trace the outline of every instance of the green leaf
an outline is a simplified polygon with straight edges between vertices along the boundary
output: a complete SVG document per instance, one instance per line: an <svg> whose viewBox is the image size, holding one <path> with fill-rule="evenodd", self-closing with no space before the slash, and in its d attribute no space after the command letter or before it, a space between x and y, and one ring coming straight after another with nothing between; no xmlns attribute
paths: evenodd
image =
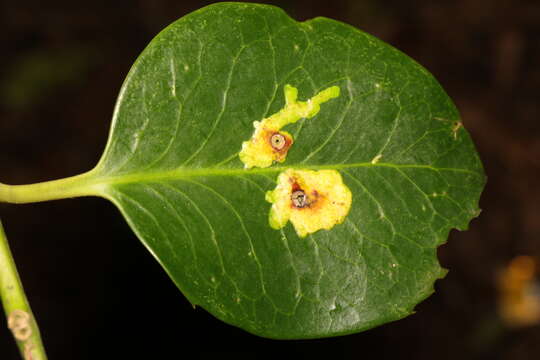
<svg viewBox="0 0 540 360"><path fill-rule="evenodd" d="M201 306L222 320L258 335L274 338L310 338L355 333L411 314L416 304L433 292L433 282L446 274L437 261L436 248L446 241L450 228L466 229L470 220L479 214L478 201L485 180L480 160L452 102L431 75L411 59L385 43L350 26L323 17L299 23L274 6L223 2L196 11L171 24L152 41L132 67L119 95L108 146L92 177L101 194L116 204L135 232L192 304ZM337 170L352 193L352 206L343 223L301 238L290 223L278 231L270 227L268 218L271 205L265 201L265 192L275 189L277 176L287 169ZM285 84L298 88L298 98L304 100L331 86L339 86L341 95L323 104L314 119L304 119L283 128L296 139L284 162L265 168L245 169L238 156L242 144L253 136L253 123L281 110L285 102L283 91Z"/></svg>

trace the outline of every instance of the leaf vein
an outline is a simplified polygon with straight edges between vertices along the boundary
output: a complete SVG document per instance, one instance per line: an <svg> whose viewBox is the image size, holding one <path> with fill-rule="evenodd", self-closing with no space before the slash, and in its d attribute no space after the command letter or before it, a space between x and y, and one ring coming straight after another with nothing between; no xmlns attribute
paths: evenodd
<svg viewBox="0 0 540 360"><path fill-rule="evenodd" d="M244 221L234 206L225 198L218 192L211 187L195 181L189 181L194 184L195 184L212 193L224 203L228 207L238 220L240 224L242 231L246 237L250 246L250 250L251 250L256 264L257 264L261 287L263 293L268 299L272 305L278 312L283 313L275 304L269 296L266 290L265 285L264 278L262 270L262 265L258 257L254 247L252 238L246 228Z"/></svg>
<svg viewBox="0 0 540 360"><path fill-rule="evenodd" d="M179 189L165 182L160 182L159 184L168 188L177 193L183 197L192 205L195 210L207 225L210 231L211 235L211 239L217 251L218 255L218 259L220 266L222 270L222 275L226 275L227 273L226 269L224 265L223 255L217 239L215 230L212 225L210 221L195 202L189 196Z"/></svg>

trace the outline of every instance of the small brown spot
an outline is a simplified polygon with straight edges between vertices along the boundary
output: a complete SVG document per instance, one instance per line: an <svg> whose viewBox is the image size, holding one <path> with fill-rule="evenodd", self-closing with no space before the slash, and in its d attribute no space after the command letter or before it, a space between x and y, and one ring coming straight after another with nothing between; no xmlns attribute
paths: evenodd
<svg viewBox="0 0 540 360"><path fill-rule="evenodd" d="M290 182L292 184L291 188L292 192L298 191L299 190L303 191L302 189L295 178L294 177L290 177L292 178L289 178L289 184Z"/></svg>

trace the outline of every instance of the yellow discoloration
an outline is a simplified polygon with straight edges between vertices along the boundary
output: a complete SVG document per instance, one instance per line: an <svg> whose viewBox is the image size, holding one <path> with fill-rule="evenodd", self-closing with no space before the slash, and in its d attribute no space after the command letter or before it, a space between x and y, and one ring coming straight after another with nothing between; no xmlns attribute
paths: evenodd
<svg viewBox="0 0 540 360"><path fill-rule="evenodd" d="M379 162L383 155L381 154L379 154L373 158L371 162L373 164L377 164Z"/></svg>
<svg viewBox="0 0 540 360"><path fill-rule="evenodd" d="M281 162L285 161L286 156L289 149L293 142L293 136L287 132L272 130L263 125L259 122L255 122L254 125L256 129L254 134L251 140L243 142L242 149L239 155L240 159L244 164L247 169L255 166L260 167L268 167L272 165L273 161ZM276 135L284 138L284 146L275 146L272 140Z"/></svg>
<svg viewBox="0 0 540 360"><path fill-rule="evenodd" d="M341 175L336 170L323 170L317 171L288 169L280 174L277 181L277 187L272 191L266 192L266 200L273 204L270 211L269 220L270 226L275 229L281 229L290 220L299 236L304 237L321 229L329 230L336 225L343 222L350 209L353 196L347 186L343 183Z"/></svg>
<svg viewBox="0 0 540 360"><path fill-rule="evenodd" d="M292 135L284 131L280 131L283 126L297 122L300 118L312 118L319 112L321 104L331 99L339 96L340 90L338 86L333 86L326 89L304 102L305 101L297 101L298 89L290 85L285 85L284 89L285 97L285 105L281 110L267 118L253 123L255 130L252 138L248 141L243 142L239 156L246 168L259 167L263 168L271 166L274 161L281 162L285 160L288 150L294 141ZM284 144L276 144L273 140L280 137L275 134L283 136Z"/></svg>

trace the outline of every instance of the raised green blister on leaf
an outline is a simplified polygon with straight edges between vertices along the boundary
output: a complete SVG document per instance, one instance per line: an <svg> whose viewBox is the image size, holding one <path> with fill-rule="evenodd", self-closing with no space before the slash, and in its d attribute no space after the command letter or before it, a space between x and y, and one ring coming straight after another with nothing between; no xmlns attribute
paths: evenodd
<svg viewBox="0 0 540 360"><path fill-rule="evenodd" d="M450 229L466 229L470 220L479 214L478 199L486 181L480 160L456 108L434 78L412 59L385 43L346 24L321 17L299 23L274 6L237 3L218 3L189 14L166 28L148 46L134 64L119 94L107 147L97 167L85 176L67 181L65 193L54 196L97 194L114 202L144 245L148 248L189 301L225 321L258 335L274 338L314 338L359 332L412 314L415 306L433 292L433 283L445 274L437 259L437 247L447 240ZM338 191L342 204L328 220L318 219L321 230L284 213L278 189L293 174L299 178L315 176L337 185L337 175L346 187ZM239 153L241 143L253 138L253 121L265 118L273 130L287 128L270 135L271 145L283 149L294 137L295 143L285 158L257 159L261 151ZM287 204L306 209L315 196L301 187L284 198ZM286 113L298 95L320 105ZM317 119L305 120L317 112Z"/></svg>
<svg viewBox="0 0 540 360"><path fill-rule="evenodd" d="M298 89L288 84L284 86L285 104L281 110L267 118L253 123L255 131L250 140L242 143L242 148L239 154L240 160L244 163L246 168L257 167L270 167L274 161L281 162L285 161L287 153L294 141L292 135L287 132L280 131L283 126L295 123L302 118L307 119L314 117L319 111L321 104L333 98L339 96L340 91L338 86L329 87L306 101L297 101Z"/></svg>

